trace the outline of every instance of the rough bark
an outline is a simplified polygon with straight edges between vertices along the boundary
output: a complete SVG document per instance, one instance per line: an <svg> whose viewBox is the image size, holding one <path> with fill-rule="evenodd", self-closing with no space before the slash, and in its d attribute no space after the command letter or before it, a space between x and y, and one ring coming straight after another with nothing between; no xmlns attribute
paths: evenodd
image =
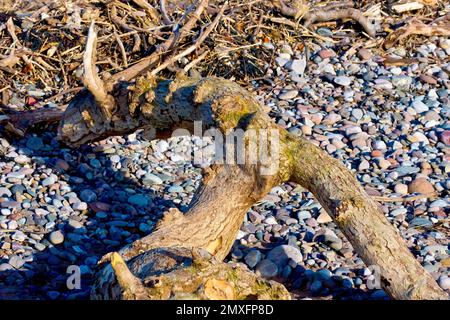
<svg viewBox="0 0 450 320"><path fill-rule="evenodd" d="M154 249L146 252L129 261L128 266L118 253L113 254L107 276L97 278L91 295L92 299L158 300L177 299L203 300L207 299L216 300L289 300L291 295L282 285L276 282L262 279L258 277L241 264L227 264L220 261L204 250L200 249L190 249L175 247Z"/></svg>
<svg viewBox="0 0 450 320"><path fill-rule="evenodd" d="M163 136L170 130L181 128L192 130L194 121L202 121L204 130L214 127L225 133L234 128L262 130L273 129L278 131L280 137L278 169L272 175L260 175L263 163L236 165L215 165L207 173L186 214L170 213L154 232L126 247L119 252L130 267L134 258L142 261L144 253L157 248L170 247L203 248L221 261L229 252L244 215L251 205L261 198L273 187L284 181L294 181L309 189L333 218L366 264L380 266L383 288L395 299L448 299L447 295L415 259L395 229L387 220L377 205L365 192L354 177L343 165L309 142L293 136L274 124L264 112L262 107L251 94L233 82L217 78L191 79L180 77L174 81L163 81L158 83L142 76L134 85L122 83L115 95L116 111L110 119L104 119L89 91L81 93L70 104L59 129L60 138L73 146L109 136L131 132L139 128L153 129L155 136ZM104 279L101 289L112 288L112 268L108 265L98 273L98 279ZM115 257L110 255L104 261Z"/></svg>
<svg viewBox="0 0 450 320"><path fill-rule="evenodd" d="M5 115L0 115L0 124L4 124L7 131L16 135L23 137L29 127L37 125L42 123L46 124L60 121L64 114L64 110L57 108L47 108L45 109L40 109L36 110L13 113Z"/></svg>

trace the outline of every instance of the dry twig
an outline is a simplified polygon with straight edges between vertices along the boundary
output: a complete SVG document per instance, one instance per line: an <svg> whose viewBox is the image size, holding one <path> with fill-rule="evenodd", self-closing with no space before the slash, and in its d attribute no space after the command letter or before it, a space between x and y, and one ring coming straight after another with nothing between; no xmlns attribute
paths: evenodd
<svg viewBox="0 0 450 320"><path fill-rule="evenodd" d="M405 26L398 29L389 35L383 44L384 48L389 49L402 40L412 35L418 35L430 37L433 36L450 36L450 26L448 23L444 24L435 25L431 23L429 24L425 24L422 22L415 19L409 23Z"/></svg>
<svg viewBox="0 0 450 320"><path fill-rule="evenodd" d="M369 36L374 37L376 33L375 28L368 18L364 16L360 10L352 8L345 8L352 4L351 2L333 3L327 6L318 8L315 10L310 10L308 6L297 2L295 7L289 7L283 0L279 0L274 3L279 7L282 14L287 16L294 17L297 19L304 18L304 27L309 28L314 22L324 22L342 19L349 19L357 21L364 29Z"/></svg>

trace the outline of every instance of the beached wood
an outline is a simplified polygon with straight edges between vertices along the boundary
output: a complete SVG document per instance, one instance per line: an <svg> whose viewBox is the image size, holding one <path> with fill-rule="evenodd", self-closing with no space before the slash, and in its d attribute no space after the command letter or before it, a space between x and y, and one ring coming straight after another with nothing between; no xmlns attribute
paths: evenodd
<svg viewBox="0 0 450 320"><path fill-rule="evenodd" d="M444 16L442 20L437 24L432 23L426 24L418 20L412 19L407 25L396 30L389 35L384 42L383 45L386 49L393 47L401 41L413 35L417 35L429 37L435 36L439 36L450 37L450 16Z"/></svg>
<svg viewBox="0 0 450 320"><path fill-rule="evenodd" d="M214 77L204 78L190 78L180 73L175 80L158 80L149 68L172 63L177 53L166 54L166 50L174 51L174 45L199 19L209 1L200 0L191 18L184 25L177 36L173 35L158 47L153 54L125 70L114 75L103 84L92 65L87 74L86 89L76 95L59 121L58 137L68 145L74 147L111 136L127 134L143 128L155 137L168 137L176 129L185 129L187 135L194 130L195 122L201 122L202 130L215 129L223 136L242 130L243 162L239 164L232 163L216 164L205 170L202 183L184 214L175 209L167 212L163 220L151 234L130 244L119 251L105 256L92 291L92 297L98 299L160 299L194 297L206 299L263 298L289 298L283 287L265 282L245 270L230 277L230 266L221 262L229 252L246 213L252 205L262 198L274 187L283 182L295 182L311 191L342 231L366 264L379 267L382 287L395 299L449 299L447 295L412 255L397 231L388 221L374 200L370 198L349 170L341 163L313 144L288 132L275 124L265 112L263 107L252 94L232 81ZM96 35L92 27L88 38L85 63L91 65L95 59L95 45ZM266 145L254 137L255 132L274 138ZM269 146L268 159L255 152ZM175 269L165 268L168 257ZM240 286L244 284L250 288L247 295ZM183 262L185 258L199 269ZM205 258L204 250L214 258ZM162 62L162 56L171 56Z"/></svg>
<svg viewBox="0 0 450 320"><path fill-rule="evenodd" d="M368 18L358 9L352 8L353 4L352 2L345 1L341 1L327 5L323 7L309 7L306 2L301 0L297 0L293 2L293 5L289 6L286 4L284 0L277 0L273 4L278 7L280 11L283 15L293 17L297 19L304 19L303 26L309 28L314 23L348 19L353 20L359 23L367 34L372 37L376 36L376 31L374 26Z"/></svg>
<svg viewBox="0 0 450 320"><path fill-rule="evenodd" d="M111 260L111 264L107 267L110 271L107 277L97 277L90 299L127 300L162 300L171 299L208 300L290 300L290 295L284 286L274 281L262 279L241 264L227 264L218 260L203 249L189 249L176 247L160 248L148 251L126 263L119 254L113 253Z"/></svg>

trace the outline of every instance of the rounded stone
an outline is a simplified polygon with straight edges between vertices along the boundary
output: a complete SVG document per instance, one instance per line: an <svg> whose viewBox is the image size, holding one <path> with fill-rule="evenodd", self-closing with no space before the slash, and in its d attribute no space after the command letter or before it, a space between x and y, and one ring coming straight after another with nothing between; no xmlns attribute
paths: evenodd
<svg viewBox="0 0 450 320"><path fill-rule="evenodd" d="M57 245L63 243L65 238L64 239L64 235L61 230L57 230L50 233L49 238L50 242L55 245Z"/></svg>
<svg viewBox="0 0 450 320"><path fill-rule="evenodd" d="M120 162L120 156L118 155L112 155L110 158L111 162L116 163Z"/></svg>
<svg viewBox="0 0 450 320"><path fill-rule="evenodd" d="M281 100L290 100L296 98L298 94L298 90L290 90L280 94L278 97Z"/></svg>
<svg viewBox="0 0 450 320"><path fill-rule="evenodd" d="M27 148L28 148L32 150L37 151L41 149L44 145L42 139L38 137L32 137L28 139L26 143Z"/></svg>
<svg viewBox="0 0 450 320"><path fill-rule="evenodd" d="M394 188L395 193L397 193L403 195L404 195L408 194L408 186L404 184L400 183L398 184L396 184Z"/></svg>
<svg viewBox="0 0 450 320"><path fill-rule="evenodd" d="M75 210L82 211L87 210L88 207L86 202L77 202L73 204L72 207Z"/></svg>
<svg viewBox="0 0 450 320"><path fill-rule="evenodd" d="M163 184L163 180L159 177L151 173L147 173L143 179L143 184L146 185L154 185L152 184L158 185Z"/></svg>
<svg viewBox="0 0 450 320"><path fill-rule="evenodd" d="M246 263L250 268L254 268L260 261L262 257L262 255L260 251L258 250L251 250L245 257L244 259Z"/></svg>
<svg viewBox="0 0 450 320"><path fill-rule="evenodd" d="M425 178L421 177L415 179L408 185L408 189L409 193L430 194L435 192L433 185Z"/></svg>
<svg viewBox="0 0 450 320"><path fill-rule="evenodd" d="M334 78L334 83L335 83L342 86L348 86L352 83L352 79L350 77L344 76L338 76Z"/></svg>
<svg viewBox="0 0 450 320"><path fill-rule="evenodd" d="M286 265L288 264L289 260L293 260L295 263L300 264L303 259L302 255L299 249L293 246L289 245L280 245L271 250L267 255L267 259L268 259L275 263L280 270Z"/></svg>
<svg viewBox="0 0 450 320"><path fill-rule="evenodd" d="M140 194L136 194L129 197L128 200L129 203L132 204L139 206L147 206L149 203L149 199L144 195Z"/></svg>
<svg viewBox="0 0 450 320"><path fill-rule="evenodd" d="M439 282L438 282L440 287L445 290L450 290L450 278L446 276L442 276L439 278Z"/></svg>
<svg viewBox="0 0 450 320"><path fill-rule="evenodd" d="M267 259L263 259L265 260L260 261L256 268L256 273L261 276L265 278L270 278L275 277L278 273L278 268L276 264L271 261Z"/></svg>
<svg viewBox="0 0 450 320"><path fill-rule="evenodd" d="M97 200L97 196L95 192L91 190L87 189L81 191L80 196L81 200L82 200L89 203Z"/></svg>

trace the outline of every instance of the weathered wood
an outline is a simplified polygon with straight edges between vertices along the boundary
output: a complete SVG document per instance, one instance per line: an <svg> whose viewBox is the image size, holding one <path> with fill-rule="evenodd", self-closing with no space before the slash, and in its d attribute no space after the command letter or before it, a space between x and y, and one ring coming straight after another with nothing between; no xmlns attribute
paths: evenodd
<svg viewBox="0 0 450 320"><path fill-rule="evenodd" d="M16 135L23 137L29 128L36 125L41 124L48 124L54 122L59 122L62 118L64 113L64 109L54 108L45 108L41 109L37 109L32 111L27 111L12 113L4 115L0 115L0 124L5 125L6 130Z"/></svg>
<svg viewBox="0 0 450 320"><path fill-rule="evenodd" d="M104 119L93 98L88 92L81 93L70 105L59 128L60 138L74 146L111 135L121 134L141 128L152 128L158 135L177 128L193 129L194 121L202 121L203 129L214 127L225 133L232 129L276 130L279 134L279 167L270 175L261 175L262 163L238 165L215 165L207 172L202 185L197 192L185 215L176 214L160 225L156 231L119 251L127 262L150 250L165 247L203 248L221 261L229 251L245 214L251 205L261 198L273 187L284 181L294 181L309 189L338 224L357 252L368 265L378 265L381 271L382 287L395 299L448 299L447 295L415 259L395 229L387 220L377 205L362 189L353 175L341 164L323 151L306 141L293 136L274 124L264 112L262 107L251 94L233 82L217 78L191 79L180 77L175 81L163 81L158 83L145 77L139 79L134 85L123 84L115 96L117 108L111 119ZM98 279L111 279L111 266L106 266L98 275Z"/></svg>
<svg viewBox="0 0 450 320"><path fill-rule="evenodd" d="M208 4L208 0L200 0L192 16L179 30L179 36L174 34L156 48L155 52L131 67L114 75L105 84L98 76L94 67L96 34L93 25L90 29L84 61L84 82L89 91L80 92L71 102L60 121L58 137L73 147L110 136L129 133L142 128L157 137L166 137L176 129L184 129L188 132L195 131L195 122L200 121L202 131L215 128L224 136L234 134L236 130L242 130L241 144L235 145L236 157L242 156L242 163L236 164L228 158L225 164L216 164L206 170L203 181L185 214L173 209L169 211L153 233L123 248L120 252L107 255L102 261L107 263L98 273L91 297L102 299L178 299L187 297L204 299L289 298L287 291L280 285L261 280L247 270L236 268L221 262L230 250L243 219L250 206L267 194L271 188L285 181L297 182L311 191L342 230L357 252L368 265L377 265L381 272L381 285L395 299L448 299L447 295L415 259L395 229L387 220L375 202L365 192L351 173L342 164L314 145L290 134L284 129L275 125L265 113L264 109L250 93L231 81L217 78L196 79L179 75L175 81L156 81L152 75L190 50L175 54L147 75L139 78L133 84L129 81L157 63L163 55L191 30ZM317 20L326 21L330 18L351 18L357 20L372 36L375 31L359 11L350 8L336 10L332 9L305 16L307 26ZM255 134L275 132L277 139L268 140L268 145L255 138ZM223 7L204 33L211 31L223 12ZM261 156L261 148L267 148L269 159ZM51 114L52 119L59 119L60 114ZM203 41L205 37L200 36L196 41ZM294 8L296 16L301 8Z"/></svg>
<svg viewBox="0 0 450 320"><path fill-rule="evenodd" d="M388 35L383 43L384 48L388 49L394 46L399 42L408 37L412 35L417 35L429 37L435 36L439 36L450 37L450 18L448 15L442 17L441 21L435 24L434 22L427 24L415 19L410 20L407 25L397 29L393 32Z"/></svg>
<svg viewBox="0 0 450 320"><path fill-rule="evenodd" d="M129 261L127 265L121 257L116 253L112 255L112 262L107 268L109 272L103 277L98 277L91 295L91 299L131 300L138 299L159 300L163 299L218 300L229 300L233 299L242 300L290 300L290 295L284 286L274 281L261 279L241 264L225 264L202 249L189 249L177 247L152 249Z"/></svg>
<svg viewBox="0 0 450 320"><path fill-rule="evenodd" d="M382 212L378 203L368 196L353 175L346 167L317 147L299 139L295 139L292 143L292 150L294 165L292 173L292 181L297 182L312 192L352 244L355 250L361 257L366 265L380 267L381 285L391 296L397 299L447 299L448 296L412 255L396 229L391 225Z"/></svg>

